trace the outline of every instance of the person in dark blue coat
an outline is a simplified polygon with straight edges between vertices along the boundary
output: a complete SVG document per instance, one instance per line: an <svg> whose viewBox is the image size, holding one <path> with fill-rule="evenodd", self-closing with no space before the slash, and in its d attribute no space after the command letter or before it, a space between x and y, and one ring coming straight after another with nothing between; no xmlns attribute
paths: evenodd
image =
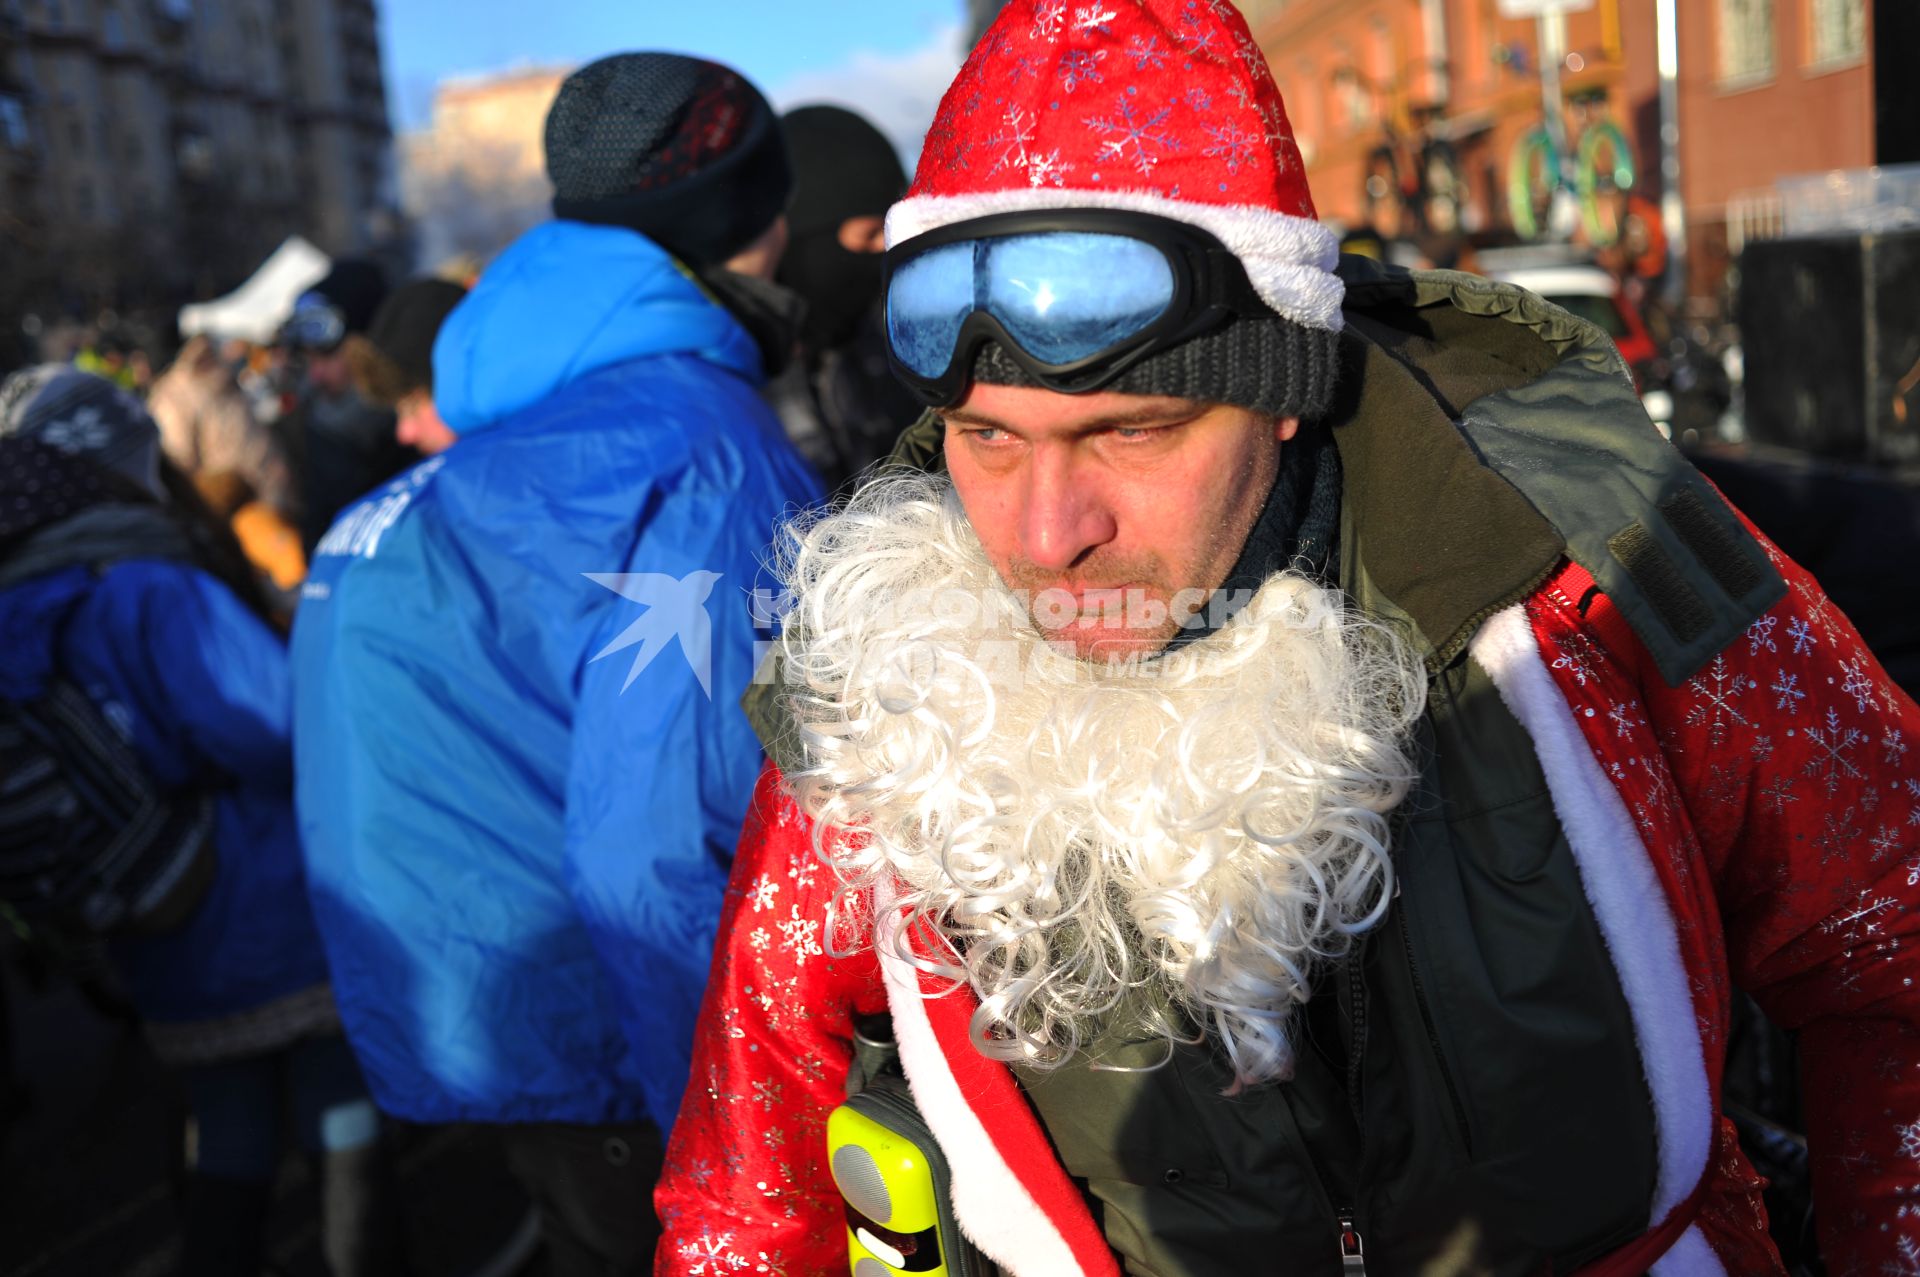
<svg viewBox="0 0 1920 1277"><path fill-rule="evenodd" d="M761 758L738 701L757 665L750 593L780 521L820 492L757 391L794 339L787 295L770 283L790 180L776 119L758 92L727 68L673 54L623 54L583 68L564 83L546 124L557 217L513 243L444 322L434 348L433 399L458 442L344 512L318 547L294 629L298 803L315 902L343 1018L382 1109L411 1121L504 1123L513 1165L540 1205L554 1272L646 1272L653 1244L650 1189L684 1083L727 870Z"/></svg>
<svg viewBox="0 0 1920 1277"><path fill-rule="evenodd" d="M109 934L109 953L160 1059L182 1073L198 1128L179 1273L196 1277L253 1277L259 1270L285 1111L321 1163L328 1209L324 1248L335 1277L399 1272L400 1239L377 1113L340 1031L321 943L308 906L293 806L290 684L286 649L235 545L208 519L195 518L187 481L164 471L157 428L134 398L102 378L53 364L17 373L0 388L0 699L26 705L47 696L55 683L78 689L164 795L212 796L211 873L200 893L154 934Z"/></svg>

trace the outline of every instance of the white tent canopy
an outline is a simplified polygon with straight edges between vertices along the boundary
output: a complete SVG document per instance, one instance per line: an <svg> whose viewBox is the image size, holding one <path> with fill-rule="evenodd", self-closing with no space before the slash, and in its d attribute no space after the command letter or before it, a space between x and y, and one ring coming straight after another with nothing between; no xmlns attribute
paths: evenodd
<svg viewBox="0 0 1920 1277"><path fill-rule="evenodd" d="M300 295L326 276L332 265L329 256L303 238L294 235L283 242L246 282L225 297L181 307L177 321L183 338L203 334L222 339L241 339L261 344L271 343Z"/></svg>

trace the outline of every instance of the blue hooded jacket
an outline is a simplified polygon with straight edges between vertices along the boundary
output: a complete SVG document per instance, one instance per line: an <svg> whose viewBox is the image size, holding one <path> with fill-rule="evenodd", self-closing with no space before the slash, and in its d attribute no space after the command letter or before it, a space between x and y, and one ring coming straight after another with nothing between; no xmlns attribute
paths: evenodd
<svg viewBox="0 0 1920 1277"><path fill-rule="evenodd" d="M168 1026L236 1016L327 982L325 957L307 903L294 814L288 661L283 641L216 579L182 562L140 559L118 562L100 572L78 565L35 576L0 590L0 698L33 700L56 673L79 687L126 737L154 780L164 787L214 789L216 872L206 894L181 926L155 937L115 940L110 948L135 1006L145 1019Z"/></svg>
<svg viewBox="0 0 1920 1277"><path fill-rule="evenodd" d="M315 555L294 632L298 804L316 911L334 968L336 1000L380 1106L403 1119L601 1123L650 1116L665 1130L679 1104L727 871L761 757L738 702L757 665L750 597L781 518L818 497L818 486L757 394L761 359L749 335L655 246L633 231L556 221L535 228L506 251L444 325L435 347L435 403L460 442L344 512Z"/></svg>

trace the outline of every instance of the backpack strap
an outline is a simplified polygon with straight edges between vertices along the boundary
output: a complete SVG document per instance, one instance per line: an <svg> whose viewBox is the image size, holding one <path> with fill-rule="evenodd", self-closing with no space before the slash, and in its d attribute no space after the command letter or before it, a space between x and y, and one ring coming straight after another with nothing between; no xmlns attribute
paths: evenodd
<svg viewBox="0 0 1920 1277"><path fill-rule="evenodd" d="M1587 571L1627 621L1669 686L1680 686L1783 597L1788 587L1729 505L1675 449L1650 428L1637 424L1638 405L1622 405L1619 414L1569 415L1546 429L1538 428L1545 405L1531 404L1527 388L1469 405L1459 427L1491 467L1511 483L1565 538L1568 557Z"/></svg>
<svg viewBox="0 0 1920 1277"><path fill-rule="evenodd" d="M0 703L0 895L25 918L78 927L92 933L152 934L179 926L203 897L215 873L213 798L205 793L168 794L157 786L136 754L79 688L56 675L37 699Z"/></svg>
<svg viewBox="0 0 1920 1277"><path fill-rule="evenodd" d="M1348 282L1348 327L1367 356L1359 377L1367 394L1409 377L1415 385L1370 414L1364 401L1335 433L1349 466L1348 499L1399 483L1424 503L1412 516L1393 504L1365 528L1382 562L1402 565L1413 586L1386 589L1440 645L1458 632L1452 624L1431 625L1419 593L1490 588L1458 585L1435 563L1511 565L1523 544L1543 580L1561 552L1592 575L1646 647L1665 683L1679 686L1734 640L1787 591L1785 583L1735 512L1648 420L1628 370L1603 331L1522 288L1452 272L1396 272L1341 260ZM1514 600L1505 591L1492 598L1469 597L1444 616L1478 616ZM1379 435L1362 465L1349 444ZM1436 547L1435 533L1451 530L1454 540ZM1490 575L1481 568L1464 574L1475 582ZM1386 354L1405 370L1401 374L1374 353ZM1525 507L1509 508L1516 492Z"/></svg>

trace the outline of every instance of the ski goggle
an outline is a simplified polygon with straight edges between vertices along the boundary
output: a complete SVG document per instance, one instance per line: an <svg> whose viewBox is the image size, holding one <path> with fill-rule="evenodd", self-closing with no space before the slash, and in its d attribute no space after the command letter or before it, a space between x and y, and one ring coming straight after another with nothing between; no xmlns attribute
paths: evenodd
<svg viewBox="0 0 1920 1277"><path fill-rule="evenodd" d="M1125 210L1080 209L988 215L921 234L886 252L884 269L889 359L897 375L929 406L949 406L965 396L975 356L985 342L994 340L1039 385L1064 394L1097 391L1149 355L1187 340L1235 315L1270 316L1272 312L1253 288L1240 261L1211 234L1187 223Z"/></svg>

